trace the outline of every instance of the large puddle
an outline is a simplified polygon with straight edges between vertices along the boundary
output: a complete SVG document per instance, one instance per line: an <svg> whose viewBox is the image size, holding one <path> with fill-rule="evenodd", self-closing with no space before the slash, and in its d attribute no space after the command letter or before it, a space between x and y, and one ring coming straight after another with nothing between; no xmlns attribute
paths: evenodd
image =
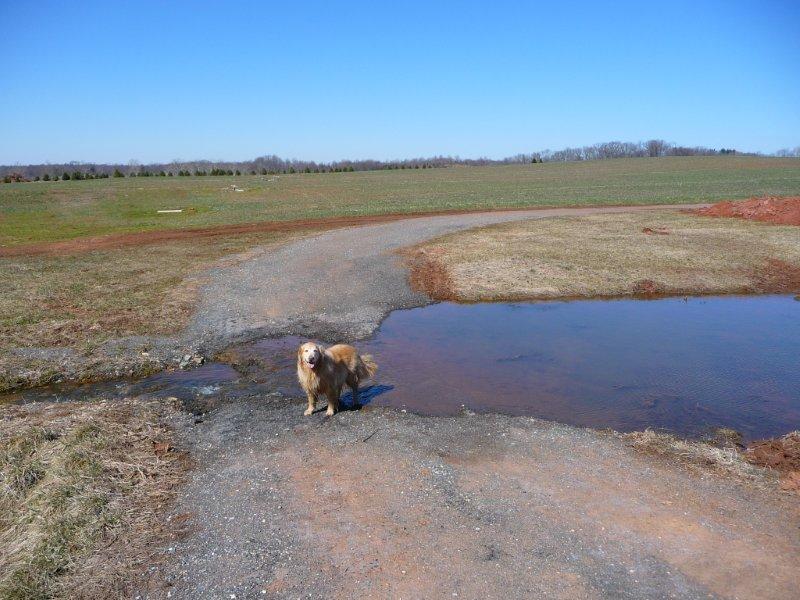
<svg viewBox="0 0 800 600"><path fill-rule="evenodd" d="M357 344L361 352L373 354L380 367L376 381L366 390L363 398L375 405L387 405L431 415L455 414L464 409L534 416L575 425L631 431L652 427L687 436L699 436L721 426L734 428L750 439L780 435L800 427L800 304L790 296L762 296L675 299L478 304L468 305L445 303L391 313L373 338ZM299 338L282 338L239 347L226 354L238 370L216 363L192 371L160 374L145 380L58 390L64 399L92 395L158 394L185 397L254 395L269 389L299 395L300 391L294 379L294 354ZM24 393L25 400L53 398L54 389Z"/></svg>
<svg viewBox="0 0 800 600"><path fill-rule="evenodd" d="M535 416L581 426L604 427L625 431L649 427L666 429L685 435L696 435L718 426L733 427L749 437L772 436L800 428L800 303L787 296L676 299L460 305L444 304L391 314L374 340L362 346L374 354L382 369L380 382L393 387L375 401L435 415L456 412L462 404L473 410Z"/></svg>

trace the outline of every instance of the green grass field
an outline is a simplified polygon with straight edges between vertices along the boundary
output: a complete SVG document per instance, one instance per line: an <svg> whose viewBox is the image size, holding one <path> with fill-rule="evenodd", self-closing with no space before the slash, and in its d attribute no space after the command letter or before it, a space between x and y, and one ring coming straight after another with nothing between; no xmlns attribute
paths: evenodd
<svg viewBox="0 0 800 600"><path fill-rule="evenodd" d="M531 165L381 171L323 174L298 174L277 176L137 178L7 184L0 185L0 245L7 246L104 234L334 216L465 209L579 205L685 203L744 198L761 194L800 195L800 159L719 156L608 160L579 163L550 163ZM157 214L158 209L184 209L180 214ZM236 193L228 188L233 182L246 191Z"/></svg>

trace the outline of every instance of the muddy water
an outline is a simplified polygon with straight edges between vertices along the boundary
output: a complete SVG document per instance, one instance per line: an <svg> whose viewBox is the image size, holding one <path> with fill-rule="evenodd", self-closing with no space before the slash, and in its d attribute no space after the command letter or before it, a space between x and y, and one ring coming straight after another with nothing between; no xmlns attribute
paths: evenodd
<svg viewBox="0 0 800 600"><path fill-rule="evenodd" d="M447 303L391 313L373 338L356 344L362 352L372 353L381 367L376 380L361 397L374 405L386 405L432 415L456 414L464 407L477 412L492 411L518 415L529 415L576 425L627 431L652 427L696 437L722 425L739 430L749 439L779 435L800 428L800 304L790 296L762 296L677 299L476 304L466 305ZM213 363L192 371L160 374L145 380L26 392L24 400L129 395L172 395L200 404L206 399L278 392L300 395L294 376L294 352L301 339L289 337L237 347L223 354L228 364Z"/></svg>
<svg viewBox="0 0 800 600"><path fill-rule="evenodd" d="M720 425L735 428L749 438L768 437L800 428L800 304L790 296L762 296L677 299L476 304L468 305L445 303L390 314L373 339L358 344L360 351L372 353L380 366L373 404L395 406L422 413L441 415L458 413L463 404L471 410L535 416L576 425L627 431L653 427L697 437ZM263 355L288 353L295 343L264 341L255 349Z"/></svg>

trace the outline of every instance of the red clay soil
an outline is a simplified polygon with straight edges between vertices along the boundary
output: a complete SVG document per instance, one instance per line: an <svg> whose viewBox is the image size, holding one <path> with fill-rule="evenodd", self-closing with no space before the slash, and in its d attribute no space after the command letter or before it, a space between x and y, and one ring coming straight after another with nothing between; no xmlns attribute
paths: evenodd
<svg viewBox="0 0 800 600"><path fill-rule="evenodd" d="M800 492L800 431L794 431L782 437L750 443L744 454L746 460L752 464L773 469L781 473L781 485L783 489Z"/></svg>
<svg viewBox="0 0 800 600"><path fill-rule="evenodd" d="M697 209L691 212L698 215L716 217L733 217L784 225L791 225L800 226L800 197L772 197L766 196L761 198L753 198L742 201L723 201L706 208Z"/></svg>
<svg viewBox="0 0 800 600"><path fill-rule="evenodd" d="M43 255L77 254L93 251L155 244L165 242L241 234L268 232L290 232L308 230L323 230L356 225L382 223L420 215L416 214L397 214L370 216L342 217L280 221L270 221L199 228L175 229L116 234L52 242L45 242L0 248L0 257Z"/></svg>
<svg viewBox="0 0 800 600"><path fill-rule="evenodd" d="M409 286L416 292L427 294L431 299L440 301L455 300L456 296L454 289L454 283L447 269L440 261L438 255L442 252L436 248L425 249L417 248L411 248L401 252L409 272Z"/></svg>
<svg viewBox="0 0 800 600"><path fill-rule="evenodd" d="M633 293L637 295L652 296L663 294L665 291L664 286L651 279L643 279L635 282L633 286Z"/></svg>
<svg viewBox="0 0 800 600"><path fill-rule="evenodd" d="M763 268L751 274L751 278L753 282L752 290L745 290L757 293L780 293L787 294L800 292L800 266L796 266L778 259L768 259Z"/></svg>

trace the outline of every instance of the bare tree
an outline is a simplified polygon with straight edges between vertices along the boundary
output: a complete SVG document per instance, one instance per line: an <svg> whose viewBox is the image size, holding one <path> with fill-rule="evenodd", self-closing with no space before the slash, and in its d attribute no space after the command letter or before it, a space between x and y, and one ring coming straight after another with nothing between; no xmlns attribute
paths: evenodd
<svg viewBox="0 0 800 600"><path fill-rule="evenodd" d="M779 150L775 152L775 157L800 157L800 145L792 149L788 148L784 148Z"/></svg>
<svg viewBox="0 0 800 600"><path fill-rule="evenodd" d="M667 145L667 144L664 140L656 139L652 139L646 142L647 155L650 157L659 157L664 155Z"/></svg>

